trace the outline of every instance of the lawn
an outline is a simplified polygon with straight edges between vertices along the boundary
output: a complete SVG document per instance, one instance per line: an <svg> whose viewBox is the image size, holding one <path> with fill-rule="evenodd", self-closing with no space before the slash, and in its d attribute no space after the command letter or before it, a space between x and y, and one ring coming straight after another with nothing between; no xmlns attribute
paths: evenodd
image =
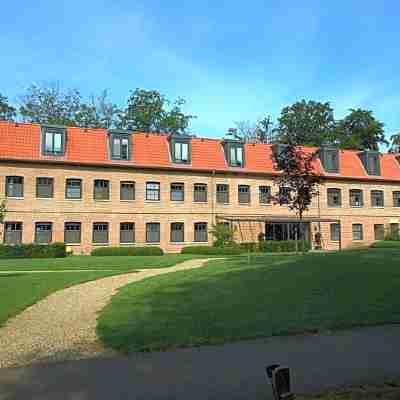
<svg viewBox="0 0 400 400"><path fill-rule="evenodd" d="M366 325L400 322L400 249L365 249L326 254L288 255L258 255L253 257L252 262L249 266L245 257L240 256L226 260L209 262L207 266L199 269L168 274L128 285L122 288L100 315L97 328L99 336L106 345L124 352L164 349L172 347L215 343L269 336L322 331Z"/></svg>

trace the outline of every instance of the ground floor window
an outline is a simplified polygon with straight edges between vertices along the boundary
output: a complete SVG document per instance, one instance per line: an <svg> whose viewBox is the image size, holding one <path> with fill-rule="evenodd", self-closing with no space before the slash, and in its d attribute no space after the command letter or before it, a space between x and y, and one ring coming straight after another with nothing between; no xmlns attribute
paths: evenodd
<svg viewBox="0 0 400 400"><path fill-rule="evenodd" d="M108 244L109 240L109 227L108 223L102 222L98 222L93 224L93 243L98 244Z"/></svg>
<svg viewBox="0 0 400 400"><path fill-rule="evenodd" d="M375 240L383 240L384 238L384 224L375 224L374 227L374 236Z"/></svg>
<svg viewBox="0 0 400 400"><path fill-rule="evenodd" d="M332 223L331 225L330 223L330 231L331 241L340 241L340 224L336 223Z"/></svg>
<svg viewBox="0 0 400 400"><path fill-rule="evenodd" d="M64 232L64 242L67 244L77 244L81 243L81 223L79 222L67 222L65 223Z"/></svg>
<svg viewBox="0 0 400 400"><path fill-rule="evenodd" d="M353 240L363 240L363 228L362 224L353 224L352 227L352 234Z"/></svg>
<svg viewBox="0 0 400 400"><path fill-rule="evenodd" d="M179 223L171 223L171 234L170 238L171 242L176 242L180 243L184 242L184 223Z"/></svg>
<svg viewBox="0 0 400 400"><path fill-rule="evenodd" d="M151 243L159 243L160 241L160 223L147 223L146 226L146 242Z"/></svg>
<svg viewBox="0 0 400 400"><path fill-rule="evenodd" d="M52 239L52 223L46 222L38 222L36 223L35 224L35 243L40 244L47 244L51 243Z"/></svg>
<svg viewBox="0 0 400 400"><path fill-rule="evenodd" d="M120 223L120 243L123 244L134 243L135 241L135 227L134 223L130 222Z"/></svg>
<svg viewBox="0 0 400 400"><path fill-rule="evenodd" d="M208 238L207 223L204 222L194 223L194 241L197 242L208 242Z"/></svg>
<svg viewBox="0 0 400 400"><path fill-rule="evenodd" d="M20 222L6 222L4 226L4 243L9 245L20 244L22 241L22 223Z"/></svg>

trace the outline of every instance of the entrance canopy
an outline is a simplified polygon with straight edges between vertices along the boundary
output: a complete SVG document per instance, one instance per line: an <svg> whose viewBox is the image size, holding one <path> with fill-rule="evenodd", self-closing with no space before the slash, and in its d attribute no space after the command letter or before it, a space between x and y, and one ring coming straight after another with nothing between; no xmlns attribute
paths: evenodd
<svg viewBox="0 0 400 400"><path fill-rule="evenodd" d="M216 215L216 220L224 222L283 222L299 222L298 218L294 216L267 215ZM323 222L338 223L341 221L338 219L331 218L309 217L303 217L301 222Z"/></svg>

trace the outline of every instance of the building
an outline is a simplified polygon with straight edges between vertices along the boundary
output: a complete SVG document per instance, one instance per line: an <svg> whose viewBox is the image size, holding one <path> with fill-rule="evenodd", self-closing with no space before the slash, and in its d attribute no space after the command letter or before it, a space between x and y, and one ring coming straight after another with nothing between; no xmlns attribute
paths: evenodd
<svg viewBox="0 0 400 400"><path fill-rule="evenodd" d="M272 154L278 148L265 144L243 144L235 141L98 129L68 128L0 121L0 200L4 195L8 203L2 238L5 243L43 243L64 241L77 253L89 253L95 246L156 245L169 252L178 252L185 245L213 243L209 231L215 222L227 222L234 225L237 239L254 242L262 232L270 240L293 239L298 225L294 214L285 206L271 204L269 194L274 190L272 177L278 173L273 169ZM322 235L322 247L326 249L364 245L383 238L386 232L398 232L400 220L400 163L395 154L380 154L376 152L343 151L333 148L321 148L314 167L322 177L319 194L304 218L304 235L312 241L319 230Z"/></svg>

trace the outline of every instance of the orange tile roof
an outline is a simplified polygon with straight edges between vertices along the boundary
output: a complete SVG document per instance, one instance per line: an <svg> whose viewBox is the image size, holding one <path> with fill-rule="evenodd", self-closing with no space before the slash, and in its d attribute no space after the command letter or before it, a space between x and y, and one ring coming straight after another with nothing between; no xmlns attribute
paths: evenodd
<svg viewBox="0 0 400 400"><path fill-rule="evenodd" d="M132 143L132 161L109 160L108 149L107 131L103 129L88 129L73 127L67 127L67 133L66 150L64 156L46 156L41 154L40 145L40 125L36 124L18 123L0 121L0 159L6 160L63 162L85 164L128 166L142 168L164 168L227 172L277 174L273 167L272 156L272 146L267 144L245 144L245 168L231 167L226 164L221 140L192 137L192 159L190 165L174 164L171 160L169 149L168 136L163 134L156 134L134 133ZM325 173L318 158L314 161L315 170L323 176L335 178L400 181L400 165L394 154L381 154L381 176L368 176L356 151L350 150L340 150L340 174ZM316 151L316 148L304 148L308 152Z"/></svg>

